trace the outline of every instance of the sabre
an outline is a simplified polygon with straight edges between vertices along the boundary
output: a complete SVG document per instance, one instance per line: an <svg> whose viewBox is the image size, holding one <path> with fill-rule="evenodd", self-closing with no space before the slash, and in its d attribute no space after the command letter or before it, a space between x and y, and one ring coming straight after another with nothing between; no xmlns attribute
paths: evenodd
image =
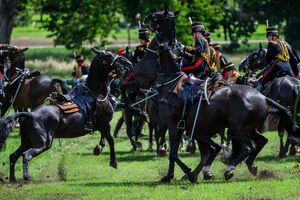
<svg viewBox="0 0 300 200"><path fill-rule="evenodd" d="M208 93L207 89L208 85L208 81L211 79L209 77L205 82L204 92L205 98L208 104L209 105L210 105L209 98L208 99L208 94L206 93Z"/></svg>
<svg viewBox="0 0 300 200"><path fill-rule="evenodd" d="M266 26L269 27L269 23L267 18L266 21Z"/></svg>
<svg viewBox="0 0 300 200"><path fill-rule="evenodd" d="M203 95L203 92L201 92L201 95L200 95L197 109L193 125L192 132L189 139L187 140L190 142L191 142L193 137L196 125L196 124L198 117L199 112L201 107L201 103Z"/></svg>
<svg viewBox="0 0 300 200"><path fill-rule="evenodd" d="M155 93L137 102L130 105L132 107L141 103L153 97L158 95L158 92Z"/></svg>
<svg viewBox="0 0 300 200"><path fill-rule="evenodd" d="M188 17L191 24L193 23L191 17Z"/></svg>

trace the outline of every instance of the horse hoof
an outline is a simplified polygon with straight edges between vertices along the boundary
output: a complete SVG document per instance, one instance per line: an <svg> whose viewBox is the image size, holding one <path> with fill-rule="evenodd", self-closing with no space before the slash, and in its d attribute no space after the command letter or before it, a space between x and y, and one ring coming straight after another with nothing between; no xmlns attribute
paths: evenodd
<svg viewBox="0 0 300 200"><path fill-rule="evenodd" d="M162 183L170 183L173 178L173 176L165 175L167 176L164 176L161 180Z"/></svg>
<svg viewBox="0 0 300 200"><path fill-rule="evenodd" d="M279 153L278 156L279 159L281 159L287 156L285 155L287 154L281 153Z"/></svg>
<svg viewBox="0 0 300 200"><path fill-rule="evenodd" d="M133 146L130 150L130 152L134 152L137 151L137 147Z"/></svg>
<svg viewBox="0 0 300 200"><path fill-rule="evenodd" d="M210 172L205 172L203 175L204 180L210 180L214 178L214 175Z"/></svg>
<svg viewBox="0 0 300 200"><path fill-rule="evenodd" d="M183 180L188 180L188 176L186 174L180 179Z"/></svg>
<svg viewBox="0 0 300 200"><path fill-rule="evenodd" d="M255 176L257 175L257 167L253 164L248 165L247 163L247 165L248 169L251 174Z"/></svg>
<svg viewBox="0 0 300 200"><path fill-rule="evenodd" d="M116 169L117 169L117 162L115 160L114 162L110 162L110 166Z"/></svg>
<svg viewBox="0 0 300 200"><path fill-rule="evenodd" d="M164 148L160 148L158 154L159 157L165 157L167 152L166 153L166 149Z"/></svg>
<svg viewBox="0 0 300 200"><path fill-rule="evenodd" d="M113 133L113 137L116 138L118 137L118 133Z"/></svg>
<svg viewBox="0 0 300 200"><path fill-rule="evenodd" d="M196 183L198 178L195 174L191 173L187 174L188 178L191 183Z"/></svg>
<svg viewBox="0 0 300 200"><path fill-rule="evenodd" d="M14 176L13 178L9 178L9 182L12 183L16 183L17 181L17 180Z"/></svg>
<svg viewBox="0 0 300 200"><path fill-rule="evenodd" d="M151 151L153 151L153 147L151 146L153 146L150 142L147 149L147 151L153 152Z"/></svg>
<svg viewBox="0 0 300 200"><path fill-rule="evenodd" d="M232 170L227 170L229 171L225 171L224 176L226 181L227 180L228 180L232 178L234 174Z"/></svg>
<svg viewBox="0 0 300 200"><path fill-rule="evenodd" d="M142 143L138 141L136 143L137 148L142 148Z"/></svg>
<svg viewBox="0 0 300 200"><path fill-rule="evenodd" d="M290 148L289 155L291 156L295 156L297 152L296 148L294 147L295 148Z"/></svg>
<svg viewBox="0 0 300 200"><path fill-rule="evenodd" d="M25 177L23 178L25 182L25 183L29 183L30 181L30 177Z"/></svg>
<svg viewBox="0 0 300 200"><path fill-rule="evenodd" d="M94 149L93 151L94 155L100 155L103 149L104 148L100 145L97 145Z"/></svg>
<svg viewBox="0 0 300 200"><path fill-rule="evenodd" d="M194 154L196 151L196 147L193 145L188 145L186 151L192 154Z"/></svg>

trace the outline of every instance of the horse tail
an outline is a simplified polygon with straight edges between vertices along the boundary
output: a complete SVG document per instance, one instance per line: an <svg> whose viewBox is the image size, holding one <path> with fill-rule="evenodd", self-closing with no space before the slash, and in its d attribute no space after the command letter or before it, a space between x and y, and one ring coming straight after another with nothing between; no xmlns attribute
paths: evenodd
<svg viewBox="0 0 300 200"><path fill-rule="evenodd" d="M288 133L289 137L292 137L294 141L295 140L299 140L300 142L300 127L295 124L294 123L292 119L292 114L290 110L281 105L275 101L271 99L266 97L266 101L268 105L269 105L271 109L271 113L278 115L284 127Z"/></svg>
<svg viewBox="0 0 300 200"><path fill-rule="evenodd" d="M62 94L66 94L71 90L63 80L57 79L53 79L51 82L51 92L57 92Z"/></svg>
<svg viewBox="0 0 300 200"><path fill-rule="evenodd" d="M4 149L6 141L16 123L16 120L20 117L31 117L31 114L27 112L20 112L11 116L7 116L3 117L0 121L0 151Z"/></svg>

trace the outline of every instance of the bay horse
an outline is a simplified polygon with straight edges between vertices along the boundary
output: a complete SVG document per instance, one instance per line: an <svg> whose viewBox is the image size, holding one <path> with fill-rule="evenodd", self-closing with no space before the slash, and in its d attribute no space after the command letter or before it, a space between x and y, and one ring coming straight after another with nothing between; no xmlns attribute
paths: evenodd
<svg viewBox="0 0 300 200"><path fill-rule="evenodd" d="M23 119L20 125L21 145L15 152L10 155L10 173L9 180L13 182L16 181L14 168L16 162L20 156L23 156L23 176L24 180L29 180L28 164L30 160L47 150L50 149L54 138L72 138L82 136L87 134L91 131L85 131L86 117L82 108L77 112L68 114L64 114L62 110L56 105L42 105L38 107L31 112L23 112L17 113L11 116L5 117L0 121L0 147L2 149L5 142L17 118L23 118ZM132 67L131 63L126 58L118 56L110 52L104 51L98 51L94 50L96 54L93 59L91 65L87 80L83 85L78 86L78 90L83 97L89 99L85 103L91 105L88 109L88 113L94 113L94 130L99 130L108 142L110 147L110 166L116 168L117 166L113 139L110 133L110 124L113 114L113 109L108 97L108 85L110 77L115 74L120 74L122 71Z"/></svg>
<svg viewBox="0 0 300 200"><path fill-rule="evenodd" d="M210 167L214 159L222 148L210 138L225 128L230 128L233 140L233 153L228 163L228 167L224 174L226 180L228 180L233 176L233 172L236 166L245 159L246 164L251 174L257 175L257 168L254 164L254 160L267 142L266 138L258 132L269 112L269 107L272 107L273 112L278 113L283 120L284 126L291 137L299 139L300 136L296 129L286 109L271 99L267 98L252 87L241 85L226 86L216 89L209 99L210 105L205 101L201 103L201 109L199 109L199 98L195 98L193 104L187 104L186 131L191 133L195 119L196 121L193 138L198 142L201 156L201 161L193 171L180 160L177 153L181 137L184 130L178 129L177 125L181 117L183 103L178 94L174 93L173 90L177 83L178 77L183 76L183 72L180 71L179 65L175 62L176 54L172 48L167 45L161 45L159 50L160 72L157 82L162 86L159 89L159 117L169 131L170 146L169 165L168 174L161 179L162 182L170 182L174 177L174 172L175 162L179 165L191 182L196 182L201 169L204 174L204 179L211 179L213 176L210 171ZM196 110L201 110L198 114Z"/></svg>
<svg viewBox="0 0 300 200"><path fill-rule="evenodd" d="M8 68L4 74L4 77L8 83L4 89L5 96L1 98L1 117L5 115L11 104L17 109L21 110L31 108L29 109L33 109L42 104L43 104L44 100L49 96L51 92L57 91L56 84L58 84L62 89L63 93L69 92L69 88L64 84L64 82L58 79L54 79L47 75L41 75L37 72L29 75L25 67L25 51L29 48L20 48L15 46L5 45L0 45L0 61L4 62L5 60L9 60ZM6 63L0 63L2 66Z"/></svg>
<svg viewBox="0 0 300 200"><path fill-rule="evenodd" d="M288 76L280 76L267 84L266 89L262 91L264 95L278 102L284 106L289 108L293 112L295 108L295 105L297 97L300 93L300 80L296 78ZM267 66L266 57L267 50L263 48L260 43L259 49L252 52L244 59L240 62L239 67L240 71L246 72L243 83L246 84L250 84L254 85L260 75L255 73L258 70L262 70ZM288 151L289 145L291 141L290 141L288 137L285 146L283 140L284 133L284 129L280 121L279 121L277 125L278 130L278 134L280 138L280 150L278 156L280 158L284 157ZM296 154L295 143L292 143L289 154L294 155ZM247 81L249 73L254 75L251 82ZM262 74L264 70L260 73Z"/></svg>

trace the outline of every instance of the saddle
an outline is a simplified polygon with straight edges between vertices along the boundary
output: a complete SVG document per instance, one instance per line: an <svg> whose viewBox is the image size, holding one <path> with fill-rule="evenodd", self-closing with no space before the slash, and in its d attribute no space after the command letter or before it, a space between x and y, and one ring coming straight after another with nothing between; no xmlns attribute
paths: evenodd
<svg viewBox="0 0 300 200"><path fill-rule="evenodd" d="M57 106L62 110L64 114L69 114L77 112L80 110L83 112L85 119L85 130L89 131L93 131L93 117L96 107L96 99L92 96L91 95L89 90L86 86L82 85L78 85L80 86L77 86L67 94L65 95L60 94L56 92L54 92L46 99L50 101L50 104L53 104Z"/></svg>
<svg viewBox="0 0 300 200"><path fill-rule="evenodd" d="M50 96L46 99L50 101L50 104L58 106L63 112L65 114L71 114L79 111L80 109L78 105L73 102L72 102L69 100L63 95L59 93L55 92L54 92L50 94Z"/></svg>
<svg viewBox="0 0 300 200"><path fill-rule="evenodd" d="M212 78L208 80L207 85L208 86L205 86L207 80L203 80L196 78L194 75L190 74L188 76L186 75L182 76L173 90L173 93L178 94L179 98L183 99L181 100L186 100L187 97L192 103L195 98L199 97L200 92L205 90L205 87L207 87L207 91L208 95L206 96L210 97L216 89L225 85L230 85L229 83L224 80L221 74L215 74Z"/></svg>

